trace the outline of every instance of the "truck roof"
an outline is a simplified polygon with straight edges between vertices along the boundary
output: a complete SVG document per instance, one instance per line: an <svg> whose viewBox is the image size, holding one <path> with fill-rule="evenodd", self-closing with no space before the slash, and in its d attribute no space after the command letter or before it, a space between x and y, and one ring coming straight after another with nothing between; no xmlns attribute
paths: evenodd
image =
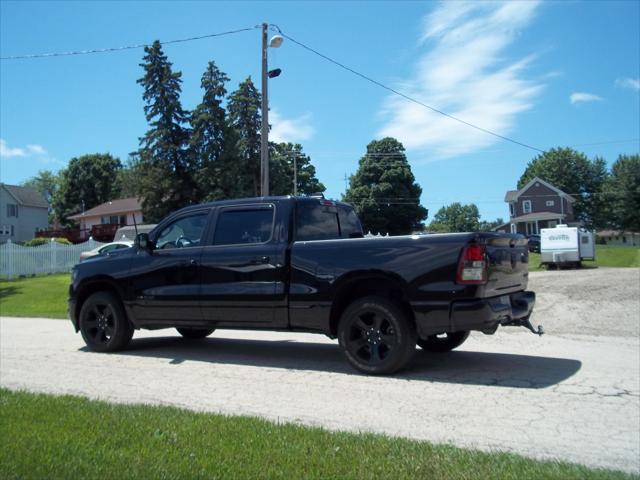
<svg viewBox="0 0 640 480"><path fill-rule="evenodd" d="M290 196L277 196L255 197L250 197L235 199L221 200L191 205L183 208L175 212L183 212L204 207L213 207L231 205L240 205L267 202L281 203L288 202L304 203L319 202L331 202L336 205L352 207L352 205L348 203L325 198L318 196Z"/></svg>

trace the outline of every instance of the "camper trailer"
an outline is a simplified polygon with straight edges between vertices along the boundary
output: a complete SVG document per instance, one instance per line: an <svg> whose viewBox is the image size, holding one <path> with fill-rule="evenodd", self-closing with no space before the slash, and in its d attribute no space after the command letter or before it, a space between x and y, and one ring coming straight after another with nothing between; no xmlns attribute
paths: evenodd
<svg viewBox="0 0 640 480"><path fill-rule="evenodd" d="M582 260L588 259L595 260L595 238L594 233L578 227L570 227L561 223L554 228L549 228L541 229L541 264L551 266L580 266Z"/></svg>

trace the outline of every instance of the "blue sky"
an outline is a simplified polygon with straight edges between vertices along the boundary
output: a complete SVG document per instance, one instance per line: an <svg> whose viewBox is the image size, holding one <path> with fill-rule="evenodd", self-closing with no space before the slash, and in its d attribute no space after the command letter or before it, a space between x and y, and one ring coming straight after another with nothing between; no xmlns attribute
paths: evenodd
<svg viewBox="0 0 640 480"><path fill-rule="evenodd" d="M640 1L532 2L227 2L0 2L0 7L0 56L113 47L189 37L253 26L264 21L278 25L289 35L375 79L467 121L541 149L567 145L612 163L619 153L637 153L640 149ZM433 215L443 204L476 202L484 219L509 216L503 193L512 188L536 152L492 137L404 100L337 67L286 40L279 49L270 51L270 67L283 69L282 76L270 82L271 139L302 142L330 196L338 199L345 189L344 175L353 173L368 141L389 134L403 141L414 173L423 190L422 202ZM94 152L110 152L125 160L146 130L139 78L142 49L114 53L0 62L0 178L13 185L35 175L39 169L61 169L71 157ZM175 69L183 71L183 107L191 109L201 100L200 77L210 59L230 76L229 91L249 75L258 82L260 70L260 31L253 31L164 47Z"/></svg>

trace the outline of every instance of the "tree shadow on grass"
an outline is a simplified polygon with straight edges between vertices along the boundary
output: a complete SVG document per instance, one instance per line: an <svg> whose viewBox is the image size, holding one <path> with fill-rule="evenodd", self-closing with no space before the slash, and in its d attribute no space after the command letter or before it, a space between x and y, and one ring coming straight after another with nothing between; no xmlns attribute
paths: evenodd
<svg viewBox="0 0 640 480"><path fill-rule="evenodd" d="M0 299L6 299L14 295L16 295L22 293L22 288L19 288L15 286L4 286L0 287Z"/></svg>
<svg viewBox="0 0 640 480"><path fill-rule="evenodd" d="M315 371L359 375L347 362L338 344L303 342L287 340L248 340L211 337L201 340L187 340L180 337L155 337L134 339L127 350L117 354L124 355L170 359L169 363L175 365L190 361ZM456 351L440 354L431 354L418 349L408 368L392 376L396 378L417 381L535 389L548 387L559 383L575 374L581 367L581 362L573 359L484 352Z"/></svg>

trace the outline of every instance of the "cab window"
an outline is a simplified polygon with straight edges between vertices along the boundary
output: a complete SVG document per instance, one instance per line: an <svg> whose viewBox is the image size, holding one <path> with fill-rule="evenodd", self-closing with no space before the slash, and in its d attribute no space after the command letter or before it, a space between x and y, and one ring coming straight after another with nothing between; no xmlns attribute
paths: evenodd
<svg viewBox="0 0 640 480"><path fill-rule="evenodd" d="M156 240L156 249L186 248L199 246L206 225L207 211L179 218L171 223L161 231Z"/></svg>
<svg viewBox="0 0 640 480"><path fill-rule="evenodd" d="M324 240L346 238L362 237L362 228L355 212L350 208L342 206L330 204L301 203L297 206L296 213L296 241Z"/></svg>
<svg viewBox="0 0 640 480"><path fill-rule="evenodd" d="M216 227L214 239L214 245L255 244L269 242L272 233L274 209L271 207L267 208L245 209L236 209L224 210L219 214Z"/></svg>

